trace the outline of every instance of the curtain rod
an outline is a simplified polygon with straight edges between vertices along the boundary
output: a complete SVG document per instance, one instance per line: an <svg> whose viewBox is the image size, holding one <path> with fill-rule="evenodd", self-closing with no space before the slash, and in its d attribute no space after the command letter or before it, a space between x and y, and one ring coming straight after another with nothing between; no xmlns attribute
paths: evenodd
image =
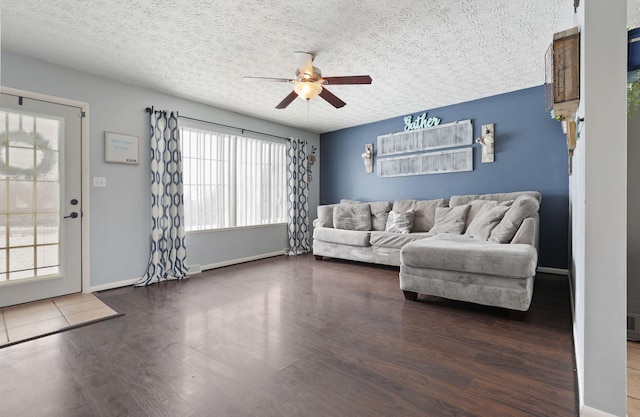
<svg viewBox="0 0 640 417"><path fill-rule="evenodd" d="M267 133L246 129L214 122L186 116L178 115L179 118L215 125L233 129L240 130L244 135L244 132L256 133L261 135L268 136L280 139L284 139L287 140L288 138ZM164 112L159 110L155 110L151 107L147 107L146 110L148 113L155 112L155 113Z"/></svg>

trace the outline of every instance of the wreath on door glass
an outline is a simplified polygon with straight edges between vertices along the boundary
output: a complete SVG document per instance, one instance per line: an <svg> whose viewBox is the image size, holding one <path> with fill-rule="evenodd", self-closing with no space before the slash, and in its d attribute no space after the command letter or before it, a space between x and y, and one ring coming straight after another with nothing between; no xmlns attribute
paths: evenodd
<svg viewBox="0 0 640 417"><path fill-rule="evenodd" d="M19 144L26 144L30 147L34 144L36 151L44 151L51 150L50 142L37 132L28 132L21 130L15 131L10 131L8 135L5 134L0 137L0 173L5 173L11 176L28 177L33 178L36 172L42 174L48 173L53 167L57 160L55 153L51 152L41 152L41 157L35 169L31 168L24 168L8 165L6 161L8 150L8 145L19 147Z"/></svg>

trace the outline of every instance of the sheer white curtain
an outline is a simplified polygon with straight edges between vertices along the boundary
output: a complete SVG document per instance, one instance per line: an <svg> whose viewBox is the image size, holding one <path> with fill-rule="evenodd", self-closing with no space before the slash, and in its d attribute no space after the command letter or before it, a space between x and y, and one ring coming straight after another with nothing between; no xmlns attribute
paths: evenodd
<svg viewBox="0 0 640 417"><path fill-rule="evenodd" d="M183 127L182 132L185 172L185 218L187 230L201 230L280 223L286 223L286 144L256 139L187 127Z"/></svg>
<svg viewBox="0 0 640 417"><path fill-rule="evenodd" d="M134 286L143 286L169 279L182 279L187 277L184 216L182 172L182 159L181 155L178 116L177 112L156 111L152 108L150 112L151 177L151 252L148 267L145 275Z"/></svg>

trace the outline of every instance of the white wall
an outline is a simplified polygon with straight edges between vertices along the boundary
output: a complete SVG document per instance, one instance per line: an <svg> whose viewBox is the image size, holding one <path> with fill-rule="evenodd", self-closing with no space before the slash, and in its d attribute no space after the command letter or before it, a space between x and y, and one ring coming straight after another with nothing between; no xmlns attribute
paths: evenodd
<svg viewBox="0 0 640 417"><path fill-rule="evenodd" d="M626 133L626 2L582 1L576 17L581 28L581 102L578 116L584 118L574 160L574 174L570 179L572 246L572 279L574 283L575 322L574 331L582 411L594 409L618 416L626 416L626 235L627 231L626 210L627 174Z"/></svg>
<svg viewBox="0 0 640 417"><path fill-rule="evenodd" d="M150 186L148 114L144 109L152 105L157 109L178 110L181 115L285 137L295 136L305 139L319 148L319 135L212 107L145 89L53 65L16 54L2 51L1 85L90 103L90 177L101 176L107 179L107 188L90 188L90 263L91 267L90 286L103 288L115 283L139 277L145 272L149 256L150 222ZM187 263L204 265L226 263L235 259L244 259L275 252L282 252L288 245L286 225L188 235L186 244L188 251ZM140 165L131 166L104 162L104 131L110 131L139 136L141 143ZM319 183L315 180L310 187L310 215L314 219L319 198ZM319 179L319 160L314 167L314 172Z"/></svg>
<svg viewBox="0 0 640 417"><path fill-rule="evenodd" d="M627 225L627 312L640 317L640 216L633 216L628 216ZM634 118L628 121L627 144L627 213L640 213L640 188L637 181L640 177L640 165L636 162L640 160L640 111ZM640 331L633 333L634 338L640 338ZM636 320L636 328L640 330L640 320Z"/></svg>

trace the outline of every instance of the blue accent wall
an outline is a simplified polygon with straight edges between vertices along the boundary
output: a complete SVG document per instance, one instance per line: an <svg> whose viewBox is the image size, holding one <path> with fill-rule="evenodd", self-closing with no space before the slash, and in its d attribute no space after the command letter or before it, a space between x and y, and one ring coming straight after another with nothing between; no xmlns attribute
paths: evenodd
<svg viewBox="0 0 640 417"><path fill-rule="evenodd" d="M414 118L426 111L428 117L440 117L443 123L469 119L473 122L474 138L480 137L481 125L495 123L495 163L481 163L481 146L474 143L474 171L468 172L382 178L377 176L374 157L374 174L366 174L361 156L367 143L373 143L377 150L377 136L402 131L404 127L404 116L322 134L320 138L320 204L334 203L344 198L366 201L393 201L398 198L421 199L448 198L452 195L473 194L535 190L542 194L540 236L539 266L567 269L568 263L568 162L566 140L559 122L553 120L545 109L544 87L540 86L459 104L413 113Z"/></svg>

